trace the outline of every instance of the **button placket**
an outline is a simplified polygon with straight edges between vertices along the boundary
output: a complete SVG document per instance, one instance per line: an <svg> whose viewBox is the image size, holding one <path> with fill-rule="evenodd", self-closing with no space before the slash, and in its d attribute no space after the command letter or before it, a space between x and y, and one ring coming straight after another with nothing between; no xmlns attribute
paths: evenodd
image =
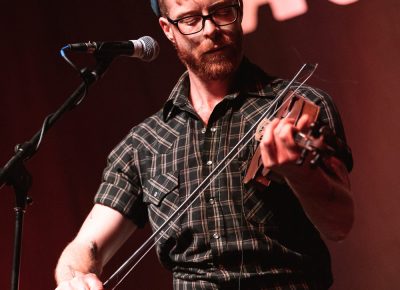
<svg viewBox="0 0 400 290"><path fill-rule="evenodd" d="M217 199L215 198L214 191L216 190L215 185L215 181L209 186L209 193L206 195L204 195L204 201L206 205L207 224L210 242L211 249L214 255L219 255L221 246L223 242L223 238L220 232L219 233L220 227L216 221L215 217L219 215L219 211ZM204 146L201 151L203 163L203 174L207 175L213 168L216 163L216 157L218 153L218 147L219 141L218 136L214 133L218 131L216 126L211 126L209 127L201 128L199 133L204 134L200 137L204 137Z"/></svg>

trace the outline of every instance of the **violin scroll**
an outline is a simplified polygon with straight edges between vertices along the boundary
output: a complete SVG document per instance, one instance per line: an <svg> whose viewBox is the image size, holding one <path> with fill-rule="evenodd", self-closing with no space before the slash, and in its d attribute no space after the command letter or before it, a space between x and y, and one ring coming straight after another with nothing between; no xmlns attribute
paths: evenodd
<svg viewBox="0 0 400 290"><path fill-rule="evenodd" d="M312 158L310 161L311 166L324 166L321 162L321 158L330 156L334 156L343 161L348 171L351 171L353 164L351 149L347 146L345 142L337 137L332 129L328 126L316 122L311 124L308 133L304 135L300 133L296 134L295 140L298 145L302 147L302 151L299 158L296 162L296 164L301 165L309 153L313 154Z"/></svg>

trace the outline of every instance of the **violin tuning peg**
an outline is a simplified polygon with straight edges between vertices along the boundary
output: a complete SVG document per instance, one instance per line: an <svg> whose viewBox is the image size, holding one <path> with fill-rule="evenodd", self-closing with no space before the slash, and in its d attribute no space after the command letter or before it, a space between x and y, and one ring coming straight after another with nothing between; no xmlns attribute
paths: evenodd
<svg viewBox="0 0 400 290"><path fill-rule="evenodd" d="M20 150L22 145L21 144L17 144L16 146L15 144L14 151L16 153Z"/></svg>
<svg viewBox="0 0 400 290"><path fill-rule="evenodd" d="M333 138L335 134L334 134L333 130L328 126L326 125L322 127L321 127L320 131L322 132L320 133L327 137L332 138Z"/></svg>
<svg viewBox="0 0 400 290"><path fill-rule="evenodd" d="M319 153L315 153L315 155L310 162L311 167L313 167L313 168L317 166L320 160L321 155Z"/></svg>
<svg viewBox="0 0 400 290"><path fill-rule="evenodd" d="M313 122L312 124L311 122L310 129L310 135L314 137L319 137L321 133L320 131L320 127L321 128L317 122Z"/></svg>
<svg viewBox="0 0 400 290"><path fill-rule="evenodd" d="M307 149L304 148L301 152L301 153L299 157L296 161L296 165L301 165L303 164L307 154L308 153Z"/></svg>

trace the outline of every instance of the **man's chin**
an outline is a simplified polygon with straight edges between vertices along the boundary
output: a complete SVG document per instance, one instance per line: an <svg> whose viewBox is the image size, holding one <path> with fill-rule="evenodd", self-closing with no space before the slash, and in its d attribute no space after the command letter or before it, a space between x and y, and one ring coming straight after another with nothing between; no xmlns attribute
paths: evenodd
<svg viewBox="0 0 400 290"><path fill-rule="evenodd" d="M197 71L200 77L206 80L223 80L229 78L235 71L237 65L230 59L226 58L226 56L220 55L208 55L202 58L199 64L198 63Z"/></svg>
<svg viewBox="0 0 400 290"><path fill-rule="evenodd" d="M218 51L207 53L205 53L200 56L196 57L192 54L189 53L182 50L177 49L178 55L181 60L187 67L190 70L203 80L224 80L230 77L235 71L238 65L239 58L235 50L231 49L225 49Z"/></svg>
<svg viewBox="0 0 400 290"><path fill-rule="evenodd" d="M234 69L233 65L229 64L224 64L220 63L216 64L215 63L207 65L200 69L199 74L200 77L206 80L224 80L228 78L234 73Z"/></svg>

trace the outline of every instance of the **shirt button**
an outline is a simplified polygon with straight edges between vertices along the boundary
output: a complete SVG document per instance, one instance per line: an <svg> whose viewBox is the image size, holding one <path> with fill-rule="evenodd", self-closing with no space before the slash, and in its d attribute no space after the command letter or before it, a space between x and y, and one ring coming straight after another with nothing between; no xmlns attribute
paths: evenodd
<svg viewBox="0 0 400 290"><path fill-rule="evenodd" d="M216 233L214 233L213 236L214 239L219 239L220 237L220 235Z"/></svg>
<svg viewBox="0 0 400 290"><path fill-rule="evenodd" d="M213 127L209 130L212 132L216 132L217 128L216 130L216 127Z"/></svg>
<svg viewBox="0 0 400 290"><path fill-rule="evenodd" d="M206 128L202 128L201 130L201 134L202 132L203 134L206 133Z"/></svg>
<svg viewBox="0 0 400 290"><path fill-rule="evenodd" d="M210 166L211 165L214 163L210 160L209 161L208 160L206 164Z"/></svg>
<svg viewBox="0 0 400 290"><path fill-rule="evenodd" d="M215 201L212 197L211 199L210 197L209 202L211 205L215 204Z"/></svg>

